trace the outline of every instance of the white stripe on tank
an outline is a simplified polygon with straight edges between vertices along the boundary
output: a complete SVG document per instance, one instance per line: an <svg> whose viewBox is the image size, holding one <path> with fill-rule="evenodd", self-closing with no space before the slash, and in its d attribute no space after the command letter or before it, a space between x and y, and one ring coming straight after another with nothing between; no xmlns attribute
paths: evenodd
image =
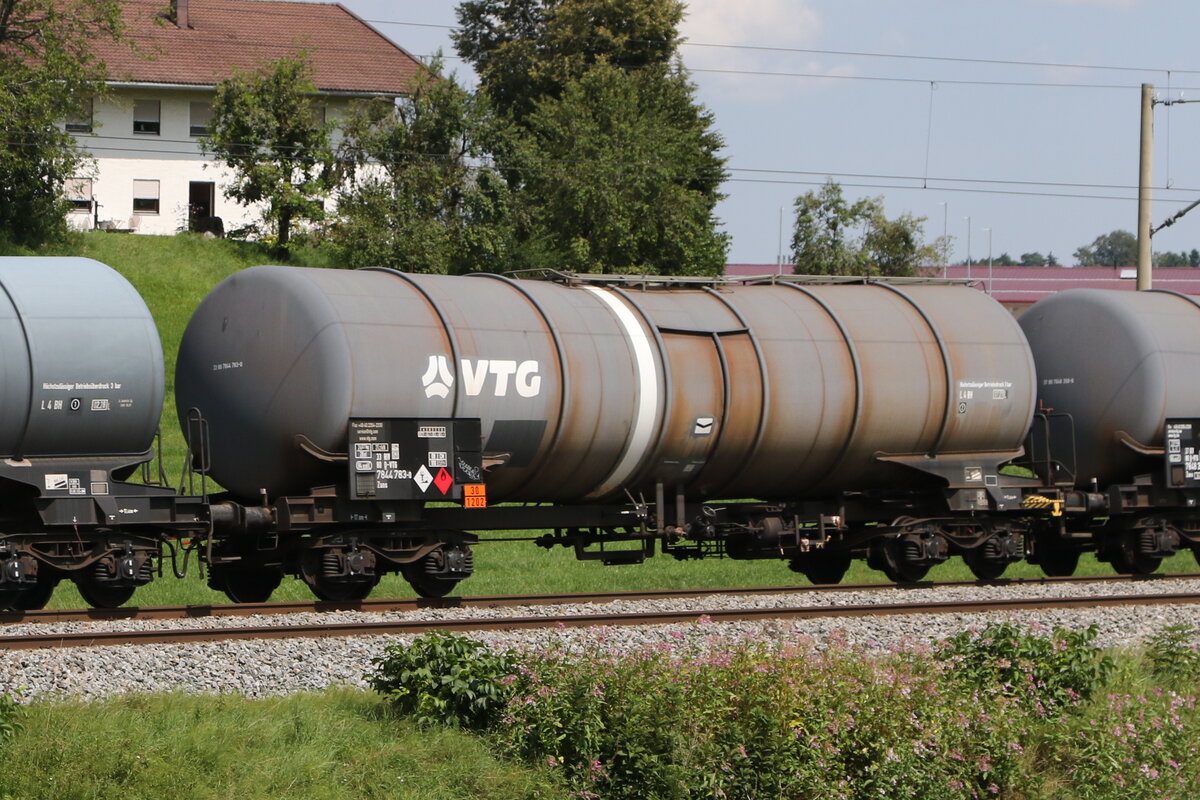
<svg viewBox="0 0 1200 800"><path fill-rule="evenodd" d="M654 350L645 329L628 306L613 293L596 287L588 286L582 287L600 298L610 309L622 325L633 350L637 371L638 398L634 424L624 452L619 462L612 472L599 487L588 495L587 499L601 497L624 485L641 463L652 443L651 439L656 427L659 401L659 385L657 365Z"/></svg>

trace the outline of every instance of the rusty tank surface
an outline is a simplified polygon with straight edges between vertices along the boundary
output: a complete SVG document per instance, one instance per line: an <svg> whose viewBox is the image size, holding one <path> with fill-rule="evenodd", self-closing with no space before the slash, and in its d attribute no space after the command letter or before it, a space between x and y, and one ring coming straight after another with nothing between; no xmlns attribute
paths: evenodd
<svg viewBox="0 0 1200 800"><path fill-rule="evenodd" d="M217 286L197 309L183 337L175 380L180 417L196 408L210 422L211 475L237 496L280 495L336 482L340 470L318 456L345 452L351 417L479 418L489 497L498 500L586 502L651 494L659 482L695 497L795 498L929 481L929 476L901 464L948 455L1003 454L1019 450L1035 406L1035 371L1022 330L1004 308L982 292L951 283L782 280L765 282L605 279L564 276L559 280L516 280L495 275L429 276L378 269L350 271L263 266L242 271Z"/></svg>

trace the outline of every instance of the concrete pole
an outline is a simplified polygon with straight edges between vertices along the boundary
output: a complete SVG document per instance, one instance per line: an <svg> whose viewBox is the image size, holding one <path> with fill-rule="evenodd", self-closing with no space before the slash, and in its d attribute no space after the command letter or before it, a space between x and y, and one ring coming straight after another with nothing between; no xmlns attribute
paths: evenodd
<svg viewBox="0 0 1200 800"><path fill-rule="evenodd" d="M965 217L967 224L967 280L970 281L972 276L971 271L971 216Z"/></svg>
<svg viewBox="0 0 1200 800"><path fill-rule="evenodd" d="M781 206L779 217L778 251L777 258L777 275L782 275L782 266L784 262L783 251L784 208Z"/></svg>
<svg viewBox="0 0 1200 800"><path fill-rule="evenodd" d="M986 293L990 295L992 292L993 266L992 251L992 230L990 227L985 229L988 234L988 284Z"/></svg>
<svg viewBox="0 0 1200 800"><path fill-rule="evenodd" d="M1152 286L1151 265L1152 252L1151 227L1153 120L1153 84L1144 83L1141 87L1141 118L1138 205L1138 233L1137 237L1138 253L1137 276L1137 291L1150 290Z"/></svg>
<svg viewBox="0 0 1200 800"><path fill-rule="evenodd" d="M946 248L942 255L942 279L948 276L949 255L948 238L948 231L947 227L948 221L948 201L939 203L943 208L943 230L942 245Z"/></svg>

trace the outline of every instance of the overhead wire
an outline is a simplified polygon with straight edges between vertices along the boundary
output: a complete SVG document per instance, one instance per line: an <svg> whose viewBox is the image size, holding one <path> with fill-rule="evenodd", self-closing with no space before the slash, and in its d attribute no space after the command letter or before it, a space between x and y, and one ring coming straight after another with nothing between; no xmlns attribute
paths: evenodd
<svg viewBox="0 0 1200 800"><path fill-rule="evenodd" d="M1179 73L1200 74L1200 70L1191 70L1157 67L1126 66L1053 62L1012 59L992 59L973 57L935 56L878 52L788 47L768 45L682 41L678 44L682 47L693 47L788 53L812 55L826 55L956 63L969 63L987 65L1020 66L1044 68L1147 72L1162 72L1173 71ZM366 23L416 27L437 28L452 31L459 30L458 26L439 24L363 18ZM629 40L636 43L645 43L647 40Z"/></svg>
<svg viewBox="0 0 1200 800"><path fill-rule="evenodd" d="M1128 201L1135 198L1136 186L1116 184L1090 184L981 178L953 178L930 176L745 168L731 166L725 168L727 182L735 183L781 185L822 185L826 179L839 178L841 185L848 187L896 190L914 190L1015 196ZM101 152L149 153L174 156L189 155L202 160L206 154L175 149L101 145L92 149ZM456 155L407 152L385 152L380 155L407 159L412 165L437 164L461 157ZM502 172L548 174L551 170L508 166L501 168L488 163L462 165L469 170L496 169ZM579 169L597 163L584 159L558 160L555 165L563 174L574 173ZM1076 188L1103 191L1129 191L1126 195L1055 191L1033 191L1037 186L1052 189ZM1155 187L1167 191L1182 193L1197 193L1200 189L1182 187ZM634 170L645 169L645 163L625 162L614 165ZM1160 202L1178 204L1188 203L1189 199L1161 197ZM996 188L1002 186L1026 186L1030 189ZM111 137L119 141L141 141L136 139ZM344 164L352 163L352 159L342 158L337 162ZM9 146L23 146L22 142L8 141ZM186 140L172 140L181 143L191 143ZM606 162L605 166L614 166L613 162ZM704 177L697 173L689 177Z"/></svg>
<svg viewBox="0 0 1200 800"><path fill-rule="evenodd" d="M1088 90L1129 90L1134 84L1052 82L1027 80L938 79L869 75L845 75L817 72L801 72L693 67L686 70L692 73L753 77L929 84L931 93L928 112L925 175L905 176L753 169L728 167L728 181L742 183L818 185L824 181L804 179L808 176L840 177L856 181L842 184L859 188L935 190L989 194L1128 201L1130 197L1116 195L987 188L978 185L1092 189L1103 191L1132 191L1137 187L1114 184L1083 184L1048 181L1022 181L995 179L943 178L927 175L933 128L933 92L937 84L953 85ZM1172 73L1200 74L1199 70L985 58L919 55L879 52L787 47L765 45L680 41L680 47L901 60L917 62L950 63L1124 72L1165 73L1170 87ZM363 18L369 24L457 30L457 26L429 23ZM177 155L179 150L115 147L106 144L102 149L117 152L148 152ZM303 46L256 43L255 47L295 51ZM1161 190L1176 192L1195 192L1200 190L1173 187L1169 181ZM189 40L228 43L227 39L193 36ZM139 137L100 137L112 141L147 141ZM877 182L884 181L920 181L920 186ZM331 51L360 52L351 48L322 48ZM1197 91L1196 87L1175 87L1171 91ZM158 141L191 144L194 140L164 140ZM456 55L443 55L444 59L465 60ZM743 175L775 175L780 177L739 177ZM135 35L131 37L153 40L153 36ZM1161 197L1164 202L1188 202Z"/></svg>

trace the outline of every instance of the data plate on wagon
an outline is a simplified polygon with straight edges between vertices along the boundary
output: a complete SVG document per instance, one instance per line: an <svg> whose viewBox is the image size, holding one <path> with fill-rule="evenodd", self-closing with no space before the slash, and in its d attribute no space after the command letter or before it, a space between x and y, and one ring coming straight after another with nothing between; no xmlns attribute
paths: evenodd
<svg viewBox="0 0 1200 800"><path fill-rule="evenodd" d="M1166 478L1168 486L1174 488L1189 488L1200 487L1200 419L1167 419L1165 433Z"/></svg>
<svg viewBox="0 0 1200 800"><path fill-rule="evenodd" d="M464 485L478 483L482 474L480 422L474 419L355 418L350 420L348 449L351 496L356 499L458 501L464 499Z"/></svg>

